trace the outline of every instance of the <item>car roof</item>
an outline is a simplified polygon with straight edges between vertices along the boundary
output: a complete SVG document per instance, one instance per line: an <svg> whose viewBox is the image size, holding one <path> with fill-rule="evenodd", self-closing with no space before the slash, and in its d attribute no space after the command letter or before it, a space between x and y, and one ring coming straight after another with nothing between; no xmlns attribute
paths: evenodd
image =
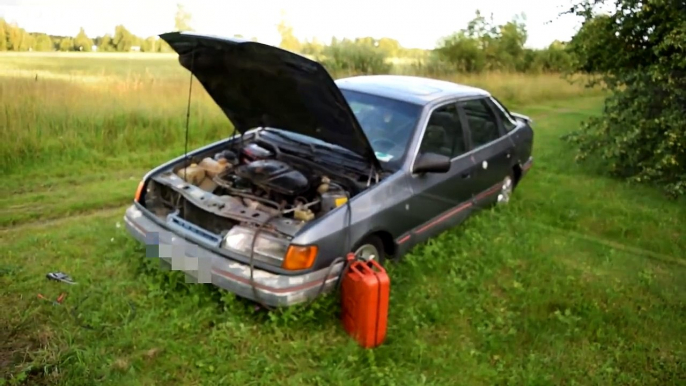
<svg viewBox="0 0 686 386"><path fill-rule="evenodd" d="M390 75L367 75L337 79L336 83L340 89L361 92L405 101L416 104L425 105L434 101L450 97L491 96L488 92L478 88L435 79L412 76Z"/></svg>

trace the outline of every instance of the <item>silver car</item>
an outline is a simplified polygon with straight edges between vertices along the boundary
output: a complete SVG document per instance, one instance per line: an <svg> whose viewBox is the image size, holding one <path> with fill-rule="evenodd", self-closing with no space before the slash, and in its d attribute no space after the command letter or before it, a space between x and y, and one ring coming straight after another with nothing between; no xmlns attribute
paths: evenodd
<svg viewBox="0 0 686 386"><path fill-rule="evenodd" d="M504 105L484 90L433 79L402 76L364 76L333 80L320 64L293 53L260 43L188 33L171 33L160 35L178 53L181 65L191 71L235 127L234 135L169 161L145 175L124 218L129 233L148 246L148 253L203 283L210 283L239 295L272 306L287 306L302 302L334 287L343 265L340 258L352 251L361 259L376 259L380 262L403 255L411 247L459 223L477 209L491 204L508 202L515 187L531 166L533 134L529 117L509 112Z"/></svg>

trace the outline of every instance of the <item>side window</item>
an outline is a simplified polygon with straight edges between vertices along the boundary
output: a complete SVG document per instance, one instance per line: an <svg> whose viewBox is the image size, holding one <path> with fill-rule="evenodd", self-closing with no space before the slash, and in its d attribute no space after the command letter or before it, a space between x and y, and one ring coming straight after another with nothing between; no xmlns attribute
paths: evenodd
<svg viewBox="0 0 686 386"><path fill-rule="evenodd" d="M430 152L447 156L452 158L464 153L466 150L464 139L463 128L459 116L457 108L455 104L451 104L437 108L432 112L423 136L419 151L421 153L425 153Z"/></svg>
<svg viewBox="0 0 686 386"><path fill-rule="evenodd" d="M484 145L497 139L500 137L496 118L491 108L486 104L485 99L475 99L461 102L460 105L464 109L469 125L472 140L474 148Z"/></svg>
<svg viewBox="0 0 686 386"><path fill-rule="evenodd" d="M493 109L499 117L504 127L506 132L509 132L515 129L517 125L515 121L512 118L509 113L495 98L490 98L489 103L493 108Z"/></svg>

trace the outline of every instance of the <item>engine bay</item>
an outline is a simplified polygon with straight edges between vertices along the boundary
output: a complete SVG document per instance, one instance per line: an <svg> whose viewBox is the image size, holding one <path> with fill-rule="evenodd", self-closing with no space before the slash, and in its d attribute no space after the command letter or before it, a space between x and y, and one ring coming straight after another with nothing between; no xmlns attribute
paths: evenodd
<svg viewBox="0 0 686 386"><path fill-rule="evenodd" d="M239 146L229 146L225 149L187 160L153 177L146 190L143 205L157 216L168 221L170 216L175 216L217 235L224 235L235 225L251 227L266 224L268 229L287 238L291 237L305 224L323 216L345 203L352 197L365 188L365 175L354 175L322 166L293 154L287 154L276 148L271 150L255 141Z"/></svg>

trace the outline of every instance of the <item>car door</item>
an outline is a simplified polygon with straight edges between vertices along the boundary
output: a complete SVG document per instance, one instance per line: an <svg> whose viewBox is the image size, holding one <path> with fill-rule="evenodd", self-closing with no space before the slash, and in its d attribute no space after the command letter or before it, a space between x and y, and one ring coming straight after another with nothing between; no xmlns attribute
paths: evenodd
<svg viewBox="0 0 686 386"><path fill-rule="evenodd" d="M472 150L472 159L476 166L473 176L473 185L476 192L474 198L476 205L484 205L493 200L497 199L497 194L505 177L511 172L511 159L513 148L513 143L510 137L505 134L502 125L494 111L488 103L488 99L482 97L458 102L459 108L466 118Z"/></svg>
<svg viewBox="0 0 686 386"><path fill-rule="evenodd" d="M409 202L409 213L410 223L408 229L412 229L412 244L420 242L459 222L468 215L470 200L474 193L473 187L471 184L475 165L471 158L466 154L468 150L468 139L464 127L465 123L459 112L455 103L451 102L437 107L431 112L422 136L415 162L424 153L435 153L451 157L451 166L449 171L445 173L434 173L412 174L409 183L414 194Z"/></svg>

